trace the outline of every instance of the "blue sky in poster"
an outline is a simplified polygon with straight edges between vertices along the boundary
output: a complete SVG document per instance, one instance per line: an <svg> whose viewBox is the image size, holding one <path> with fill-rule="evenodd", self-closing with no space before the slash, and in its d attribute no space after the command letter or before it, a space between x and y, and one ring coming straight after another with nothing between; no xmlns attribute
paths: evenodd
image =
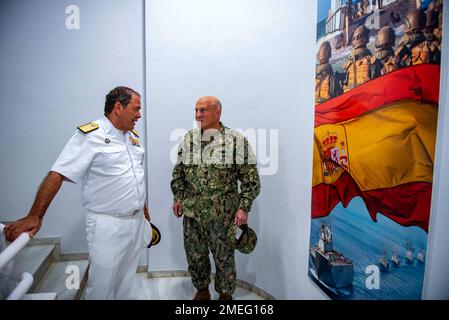
<svg viewBox="0 0 449 320"><path fill-rule="evenodd" d="M318 22L319 22L326 18L330 7L330 1L332 0L318 0Z"/></svg>

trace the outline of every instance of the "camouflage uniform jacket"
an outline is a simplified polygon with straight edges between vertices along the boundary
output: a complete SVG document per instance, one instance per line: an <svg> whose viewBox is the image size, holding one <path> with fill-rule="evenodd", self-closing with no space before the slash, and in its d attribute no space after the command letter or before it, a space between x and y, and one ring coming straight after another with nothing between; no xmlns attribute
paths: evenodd
<svg viewBox="0 0 449 320"><path fill-rule="evenodd" d="M382 65L381 74L383 75L396 70L400 68L396 60L396 58L394 54L394 50L391 48L384 48L386 49L382 49L376 50L375 56Z"/></svg>
<svg viewBox="0 0 449 320"><path fill-rule="evenodd" d="M339 84L337 78L332 69L332 66L328 63L317 66L316 70L315 91L315 104L322 103L332 98L342 94L342 89Z"/></svg>
<svg viewBox="0 0 449 320"><path fill-rule="evenodd" d="M404 35L402 41L399 46L395 53L402 67L421 64L426 63L433 63L440 64L440 59L441 53L439 47L438 48L439 42L435 39L430 39L426 40L425 36L422 32L417 34L409 35Z"/></svg>
<svg viewBox="0 0 449 320"><path fill-rule="evenodd" d="M211 131L203 132L199 129L192 129L185 136L178 150L177 162L173 170L171 189L174 195L174 201L181 202L184 216L197 219L204 222L208 221L227 220L233 218L238 207L249 213L253 201L260 192L260 184L255 157L246 138L235 130L227 128L220 122L220 129L211 134L211 139L204 139ZM240 194L238 190L238 181L240 181Z"/></svg>
<svg viewBox="0 0 449 320"><path fill-rule="evenodd" d="M381 75L381 71L382 65L376 57L372 55L370 50L366 48L358 48L353 50L347 62L342 66L346 74L345 78L343 81L344 86L343 87L344 93L360 85Z"/></svg>

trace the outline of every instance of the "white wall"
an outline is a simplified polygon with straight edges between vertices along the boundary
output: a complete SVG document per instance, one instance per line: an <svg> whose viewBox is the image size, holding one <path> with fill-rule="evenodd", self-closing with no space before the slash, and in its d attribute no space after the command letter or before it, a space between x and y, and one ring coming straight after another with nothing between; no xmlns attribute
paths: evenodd
<svg viewBox="0 0 449 320"><path fill-rule="evenodd" d="M324 297L307 277L307 266L310 220L311 175L313 131L316 3L308 1L284 0L217 0L211 1L154 0L146 1L147 69L148 116L149 196L153 220L161 229L163 242L150 250L150 270L187 270L182 237L182 220L177 220L171 212L172 198L169 185L173 165L168 156L175 143L170 141L170 135L176 128L191 128L194 117L194 105L199 96L216 95L223 103L222 123L233 128L279 129L279 168L276 175L261 177L262 190L250 213L249 224L256 230L259 240L256 250L248 256L237 253L237 277L264 289L279 299L320 299Z"/></svg>
<svg viewBox="0 0 449 320"><path fill-rule="evenodd" d="M0 179L0 221L15 220L27 214L33 201L37 188L77 126L100 118L103 114L105 94L116 85L129 85L142 93L143 87L143 1L98 0L94 1L82 0L67 1L55 0L2 0L0 4L0 95L1 99L0 116L2 123L0 127L1 162ZM38 237L62 237L62 253L87 252L84 222L84 210L81 205L80 185L65 183L48 210ZM66 30L66 6L77 4L80 10L80 30ZM144 119L137 129L142 131Z"/></svg>

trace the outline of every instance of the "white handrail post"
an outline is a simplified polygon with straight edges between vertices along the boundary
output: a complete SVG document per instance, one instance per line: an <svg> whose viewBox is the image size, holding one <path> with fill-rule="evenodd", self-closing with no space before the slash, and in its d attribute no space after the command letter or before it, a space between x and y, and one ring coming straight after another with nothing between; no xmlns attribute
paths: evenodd
<svg viewBox="0 0 449 320"><path fill-rule="evenodd" d="M22 248L26 246L30 239L29 234L25 232L19 235L19 237L6 247L0 254L0 270L14 258ZM27 292L32 285L34 279L32 275L25 271L22 275L22 279L16 287L11 293L6 300L17 300L21 299L23 295ZM0 234L3 234L5 226L0 223Z"/></svg>
<svg viewBox="0 0 449 320"><path fill-rule="evenodd" d="M28 242L30 239L30 237L28 233L22 233L21 235L0 253L0 269L4 267L9 261L13 259L18 252L24 247L25 247ZM3 233L4 225L0 223L0 229L1 233Z"/></svg>
<svg viewBox="0 0 449 320"><path fill-rule="evenodd" d="M7 300L20 300L23 296L29 289L32 285L34 279L32 275L25 271L22 275L22 279L16 287L11 293L8 297Z"/></svg>

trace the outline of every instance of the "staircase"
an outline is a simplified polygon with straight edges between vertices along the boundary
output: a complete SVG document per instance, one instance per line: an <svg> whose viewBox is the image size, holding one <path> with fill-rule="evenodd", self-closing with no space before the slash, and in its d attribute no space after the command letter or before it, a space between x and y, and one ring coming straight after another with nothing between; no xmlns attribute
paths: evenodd
<svg viewBox="0 0 449 320"><path fill-rule="evenodd" d="M8 287L14 288L20 280L22 273L27 272L31 274L34 279L33 284L26 295L23 296L23 300L77 300L81 297L87 281L88 260L68 260L64 257L61 257L59 249L60 247L59 240L51 239L32 239L17 255L14 259L14 264L12 269L12 273L8 279Z"/></svg>

